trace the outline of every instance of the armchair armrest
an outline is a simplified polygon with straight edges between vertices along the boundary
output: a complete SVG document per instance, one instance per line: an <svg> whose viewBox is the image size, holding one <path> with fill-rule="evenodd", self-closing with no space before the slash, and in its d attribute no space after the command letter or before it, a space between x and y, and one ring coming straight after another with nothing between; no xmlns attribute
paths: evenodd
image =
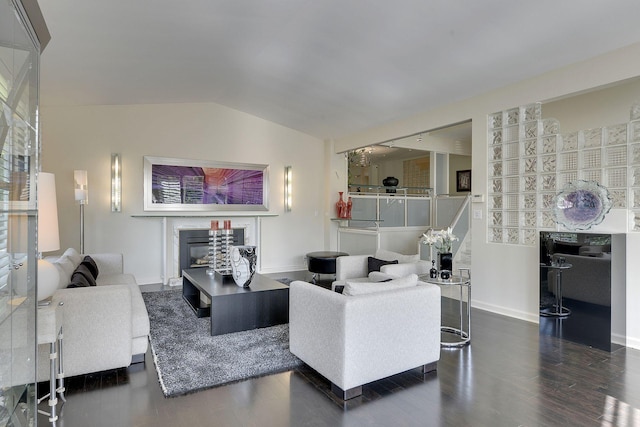
<svg viewBox="0 0 640 427"><path fill-rule="evenodd" d="M115 285L80 288L60 289L53 295L53 305L63 301L64 368L66 377L128 366L131 362L132 346L132 312L131 291L128 285Z"/></svg>
<svg viewBox="0 0 640 427"><path fill-rule="evenodd" d="M120 253L98 253L94 254L87 254L94 259L98 267L99 274L122 274L124 270L123 267L123 255Z"/></svg>
<svg viewBox="0 0 640 427"><path fill-rule="evenodd" d="M344 280L354 278L368 277L368 259L369 255L352 255L350 256L341 256L336 259L336 280Z"/></svg>

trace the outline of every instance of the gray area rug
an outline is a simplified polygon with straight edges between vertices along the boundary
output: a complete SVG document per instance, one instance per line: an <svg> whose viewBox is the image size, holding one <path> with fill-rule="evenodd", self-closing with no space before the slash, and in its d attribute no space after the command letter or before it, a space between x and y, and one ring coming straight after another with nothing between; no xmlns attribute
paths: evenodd
<svg viewBox="0 0 640 427"><path fill-rule="evenodd" d="M165 397L173 397L250 378L286 371L302 365L302 362L289 351L289 333L288 324L212 337L210 333L210 318L197 318L182 298L181 291L177 290L146 292L142 294L149 314L150 322L150 342L161 387Z"/></svg>

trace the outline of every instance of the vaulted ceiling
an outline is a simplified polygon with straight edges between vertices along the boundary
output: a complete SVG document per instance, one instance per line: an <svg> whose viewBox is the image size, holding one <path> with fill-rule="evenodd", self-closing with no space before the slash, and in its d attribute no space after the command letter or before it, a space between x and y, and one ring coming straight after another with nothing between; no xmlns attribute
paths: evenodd
<svg viewBox="0 0 640 427"><path fill-rule="evenodd" d="M340 137L474 95L640 41L640 2L633 0L591 1L577 0L539 0L526 2L502 0L371 0L135 0L81 1L67 0L39 0L40 5L53 38L42 56L41 102L44 106L202 102L215 102L324 139Z"/></svg>

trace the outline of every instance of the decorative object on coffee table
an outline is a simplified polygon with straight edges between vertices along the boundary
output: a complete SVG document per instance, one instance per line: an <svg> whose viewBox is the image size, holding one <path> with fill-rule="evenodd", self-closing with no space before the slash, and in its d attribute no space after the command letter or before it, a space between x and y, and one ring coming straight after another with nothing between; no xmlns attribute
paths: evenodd
<svg viewBox="0 0 640 427"><path fill-rule="evenodd" d="M237 285L241 287L249 287L254 274L255 274L255 269L257 258L255 246L250 246L245 245L241 246L232 246L231 249L230 256L233 278Z"/></svg>
<svg viewBox="0 0 640 427"><path fill-rule="evenodd" d="M212 275L217 273L223 276L231 275L230 250L233 239L233 232L231 228L231 220L224 220L224 229L220 230L218 220L211 220L211 228L209 232L209 267L206 274Z"/></svg>

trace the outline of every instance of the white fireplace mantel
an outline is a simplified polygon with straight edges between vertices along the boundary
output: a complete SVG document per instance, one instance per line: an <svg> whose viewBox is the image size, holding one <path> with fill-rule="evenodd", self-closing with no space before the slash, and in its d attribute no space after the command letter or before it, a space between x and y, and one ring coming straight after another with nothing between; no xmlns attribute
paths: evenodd
<svg viewBox="0 0 640 427"><path fill-rule="evenodd" d="M275 214L251 212L253 213L224 214L194 215L177 214L173 215L131 215L137 218L156 218L162 220L162 282L167 285L171 279L180 277L179 264L179 230L210 229L212 219L220 220L225 219L231 220L231 228L245 228L245 240L244 244L256 246L258 255L257 271L261 271L261 217L278 216Z"/></svg>

